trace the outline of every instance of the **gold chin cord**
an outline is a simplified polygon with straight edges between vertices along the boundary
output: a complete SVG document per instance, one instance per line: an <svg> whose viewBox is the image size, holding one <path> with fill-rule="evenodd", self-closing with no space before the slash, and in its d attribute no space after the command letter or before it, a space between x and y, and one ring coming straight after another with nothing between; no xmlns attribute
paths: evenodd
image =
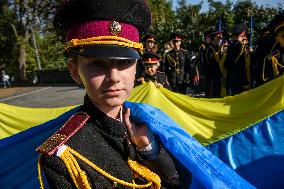
<svg viewBox="0 0 284 189"><path fill-rule="evenodd" d="M69 173L70 173L71 177L75 184L78 189L91 189L91 186L88 180L86 173L80 167L75 157L79 158L81 160L94 169L99 173L108 179L112 181L115 185L120 184L120 185L132 188L146 188L151 186L155 189L160 189L161 185L161 181L159 176L151 171L146 167L142 165L135 161L129 159L128 164L130 168L134 173L135 176L140 176L144 178L149 181L148 183L143 185L134 183L134 179L132 182L127 182L123 180L117 178L111 175L103 170L74 150L69 147L68 146L60 156L67 168ZM42 178L40 161L41 155L38 160L38 170L39 178L41 189L44 189L43 181Z"/></svg>

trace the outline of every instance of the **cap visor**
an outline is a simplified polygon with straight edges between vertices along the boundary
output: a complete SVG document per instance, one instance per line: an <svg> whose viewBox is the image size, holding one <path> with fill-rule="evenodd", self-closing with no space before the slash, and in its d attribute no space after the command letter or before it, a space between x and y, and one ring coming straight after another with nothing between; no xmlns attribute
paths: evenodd
<svg viewBox="0 0 284 189"><path fill-rule="evenodd" d="M112 45L96 45L92 46L85 46L77 51L78 56L79 55L86 56L91 56L99 58L119 59L140 59L140 53L136 50L132 48L129 48L120 46Z"/></svg>

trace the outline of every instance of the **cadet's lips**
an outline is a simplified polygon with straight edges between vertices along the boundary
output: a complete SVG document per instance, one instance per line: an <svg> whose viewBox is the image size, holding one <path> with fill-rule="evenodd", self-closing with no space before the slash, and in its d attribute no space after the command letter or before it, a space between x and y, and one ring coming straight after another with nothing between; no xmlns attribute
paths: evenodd
<svg viewBox="0 0 284 189"><path fill-rule="evenodd" d="M124 90L122 89L108 89L106 90L105 90L102 92L109 96L117 96Z"/></svg>

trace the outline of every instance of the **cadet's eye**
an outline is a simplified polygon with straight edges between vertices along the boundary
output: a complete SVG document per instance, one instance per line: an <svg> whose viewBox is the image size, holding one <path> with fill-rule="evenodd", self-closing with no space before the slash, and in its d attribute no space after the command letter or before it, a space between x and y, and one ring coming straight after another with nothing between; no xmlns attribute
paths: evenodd
<svg viewBox="0 0 284 189"><path fill-rule="evenodd" d="M135 60L120 60L116 62L116 66L121 67L128 67L135 63Z"/></svg>
<svg viewBox="0 0 284 189"><path fill-rule="evenodd" d="M92 67L98 68L106 66L105 65L105 63L103 61L95 60L91 62L90 65Z"/></svg>

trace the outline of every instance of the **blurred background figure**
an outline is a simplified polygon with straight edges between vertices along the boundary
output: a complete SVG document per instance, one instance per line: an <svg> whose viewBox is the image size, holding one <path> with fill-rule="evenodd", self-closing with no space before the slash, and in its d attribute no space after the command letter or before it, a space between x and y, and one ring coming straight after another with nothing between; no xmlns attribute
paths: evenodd
<svg viewBox="0 0 284 189"><path fill-rule="evenodd" d="M228 48L226 59L224 63L224 64L226 71L226 77L227 95L235 95L247 90L250 88L250 51L247 50L248 41L247 34L248 36L247 26L243 24L237 24L231 28L232 39L232 43Z"/></svg>
<svg viewBox="0 0 284 189"><path fill-rule="evenodd" d="M149 81L150 81L154 82L157 88L164 87L170 89L169 83L168 83L166 74L163 72L158 71L160 58L157 54L151 52L147 52L149 53L145 53L142 57L142 60L144 68L144 70L140 78L137 79L137 83L138 85L143 84Z"/></svg>
<svg viewBox="0 0 284 189"><path fill-rule="evenodd" d="M166 54L165 63L165 70L168 80L173 91L176 92L184 94L186 93L186 88L185 83L189 83L190 81L189 75L190 71L188 70L192 67L190 67L190 59L189 52L186 50L181 48L182 40L183 36L180 32L176 32L171 34L171 39L173 43L174 48Z"/></svg>
<svg viewBox="0 0 284 189"><path fill-rule="evenodd" d="M222 55L221 48L223 36L222 33L224 32L215 30L210 32L209 37L210 35L210 41L207 48L206 47L205 60L205 74L207 86L206 95L207 98L219 98L221 95L221 83L222 75L219 64Z"/></svg>
<svg viewBox="0 0 284 189"><path fill-rule="evenodd" d="M2 75L1 73L3 86L4 88L11 87L10 78L8 74L7 75L3 69L2 71Z"/></svg>
<svg viewBox="0 0 284 189"><path fill-rule="evenodd" d="M270 28L274 37L276 40L269 52L264 58L262 68L262 72L261 76L263 82L267 82L282 75L284 75L284 11L273 18L270 25Z"/></svg>
<svg viewBox="0 0 284 189"><path fill-rule="evenodd" d="M156 36L154 34L150 33L149 33L145 35L143 39L143 40L145 44L145 52L153 52L153 50L156 40Z"/></svg>

